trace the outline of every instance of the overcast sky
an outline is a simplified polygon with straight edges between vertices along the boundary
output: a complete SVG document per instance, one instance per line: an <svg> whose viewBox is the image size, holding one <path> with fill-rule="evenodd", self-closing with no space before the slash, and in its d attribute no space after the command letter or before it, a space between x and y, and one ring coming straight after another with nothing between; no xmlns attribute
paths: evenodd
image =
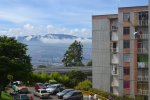
<svg viewBox="0 0 150 100"><path fill-rule="evenodd" d="M22 35L34 35L32 34L42 35L50 33L59 34L70 34L83 37L91 37L91 16L93 15L108 14L117 13L118 9L117 10L118 7L137 6L147 5L148 4L148 0L0 0L0 35L11 35L15 36Z"/></svg>

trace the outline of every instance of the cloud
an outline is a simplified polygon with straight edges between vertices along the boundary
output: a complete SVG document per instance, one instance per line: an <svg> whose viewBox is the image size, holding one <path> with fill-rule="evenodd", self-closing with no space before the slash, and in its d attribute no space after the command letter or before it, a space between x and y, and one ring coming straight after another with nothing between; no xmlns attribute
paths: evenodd
<svg viewBox="0 0 150 100"><path fill-rule="evenodd" d="M83 38L69 39L56 39L44 38L40 38L40 41L47 44L52 43L71 43L75 41L75 40L79 41L83 43L91 43L93 41L90 39L84 38L83 40Z"/></svg>
<svg viewBox="0 0 150 100"><path fill-rule="evenodd" d="M25 26L24 24L24 28L28 30L32 30L34 27L34 26L30 24L26 24Z"/></svg>
<svg viewBox="0 0 150 100"><path fill-rule="evenodd" d="M48 25L43 26L45 25L38 26L34 25L33 25L29 23L27 24L25 24L21 27L14 28L2 29L0 27L0 34L2 35L15 36L19 36L34 35L38 35L53 34L65 34L72 35L80 37L91 37L91 33L90 29L83 28L79 29L81 28L71 28L70 30L70 28L55 26L50 24Z"/></svg>

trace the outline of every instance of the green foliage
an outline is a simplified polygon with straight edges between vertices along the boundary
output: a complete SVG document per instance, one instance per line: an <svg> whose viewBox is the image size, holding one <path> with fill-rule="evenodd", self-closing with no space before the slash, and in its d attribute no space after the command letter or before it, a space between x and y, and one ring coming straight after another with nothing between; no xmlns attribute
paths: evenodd
<svg viewBox="0 0 150 100"><path fill-rule="evenodd" d="M0 100L13 100L13 96L12 98L8 93L4 92L2 92L2 98Z"/></svg>
<svg viewBox="0 0 150 100"><path fill-rule="evenodd" d="M1 82L0 83L0 87L1 85L3 89L7 84L8 84L9 80L7 77L8 75L12 75L14 80L18 80L22 79L22 81L26 80L28 79L30 74L32 71L31 59L29 55L27 55L27 47L26 45L19 42L13 38L8 38L10 37L2 36L4 37L0 37L0 75L1 73L0 78Z"/></svg>
<svg viewBox="0 0 150 100"><path fill-rule="evenodd" d="M138 56L138 62L143 62L148 63L148 55L146 54L141 54L139 55Z"/></svg>
<svg viewBox="0 0 150 100"><path fill-rule="evenodd" d="M87 80L85 80L81 82L74 88L78 90L83 90L87 91L91 89L92 88L92 84L91 81Z"/></svg>
<svg viewBox="0 0 150 100"><path fill-rule="evenodd" d="M41 78L43 82L47 82L45 81L49 80L49 74L45 72L42 72L41 74Z"/></svg>
<svg viewBox="0 0 150 100"><path fill-rule="evenodd" d="M83 58L83 53L82 48L83 50L83 45L80 43L82 42L74 41L69 47L68 49L64 55L64 57L62 61L66 67L79 66L83 66L82 60Z"/></svg>
<svg viewBox="0 0 150 100"><path fill-rule="evenodd" d="M134 99L130 97L125 95L123 96L117 96L111 93L99 90L95 89L92 89L89 91L95 94L97 94L103 97L108 98L110 96L115 100L134 100Z"/></svg>
<svg viewBox="0 0 150 100"><path fill-rule="evenodd" d="M70 85L71 83L70 87L74 87L75 86L80 82L81 82L86 79L86 75L82 72L80 71L74 70L68 73L68 77L70 78Z"/></svg>
<svg viewBox="0 0 150 100"><path fill-rule="evenodd" d="M49 77L52 81L53 80L59 81L61 76L58 72L52 72Z"/></svg>
<svg viewBox="0 0 150 100"><path fill-rule="evenodd" d="M36 67L40 68L47 68L47 66L43 65L40 65Z"/></svg>
<svg viewBox="0 0 150 100"><path fill-rule="evenodd" d="M87 66L92 66L92 60L90 60L87 64Z"/></svg>

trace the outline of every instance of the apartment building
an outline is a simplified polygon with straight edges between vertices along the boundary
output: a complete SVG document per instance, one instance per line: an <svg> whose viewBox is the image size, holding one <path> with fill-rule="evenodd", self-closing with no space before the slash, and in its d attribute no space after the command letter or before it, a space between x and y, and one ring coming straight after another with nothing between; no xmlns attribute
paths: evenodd
<svg viewBox="0 0 150 100"><path fill-rule="evenodd" d="M93 46L93 88L95 88L103 90L109 92L111 92L116 95L125 95L123 94L129 95L135 98L140 96L141 100L150 100L150 98L148 99L150 95L149 86L150 88L150 79L149 60L149 56L150 52L148 48L150 47L150 41L149 43L150 37L148 29L150 29L150 25L148 25L148 6L136 6L134 7L122 7L118 8L118 14L104 15L96 15L92 16L92 24Z"/></svg>

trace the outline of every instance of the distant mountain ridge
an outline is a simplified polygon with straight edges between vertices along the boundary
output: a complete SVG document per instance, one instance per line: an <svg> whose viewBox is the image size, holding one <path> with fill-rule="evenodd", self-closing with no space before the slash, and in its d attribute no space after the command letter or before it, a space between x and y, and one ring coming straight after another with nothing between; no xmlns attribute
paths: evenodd
<svg viewBox="0 0 150 100"><path fill-rule="evenodd" d="M21 36L15 37L17 40L22 41L38 41L45 38L46 39L62 39L60 40L65 39L78 39L76 38L85 39L92 39L90 38L84 38L71 35L63 34L47 34L43 36L41 35L33 35L25 36Z"/></svg>

